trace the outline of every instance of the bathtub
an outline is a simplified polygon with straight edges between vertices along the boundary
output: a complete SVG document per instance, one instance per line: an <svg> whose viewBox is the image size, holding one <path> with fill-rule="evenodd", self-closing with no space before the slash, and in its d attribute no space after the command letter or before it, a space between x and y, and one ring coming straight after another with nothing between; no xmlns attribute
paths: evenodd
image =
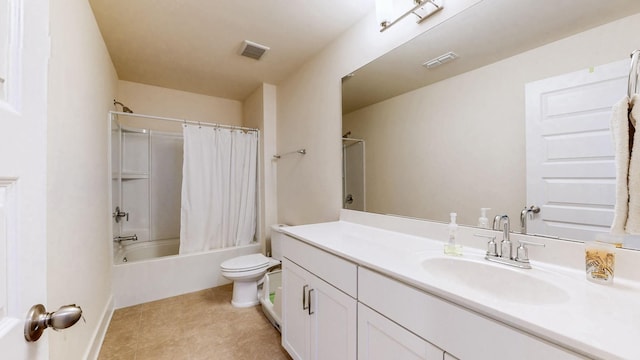
<svg viewBox="0 0 640 360"><path fill-rule="evenodd" d="M179 251L179 238L174 239L169 239L152 241L136 242L123 246L117 249L114 255L114 264L120 264L130 262L140 261L167 256L178 255Z"/></svg>
<svg viewBox="0 0 640 360"><path fill-rule="evenodd" d="M258 242L244 246L220 249L194 254L177 255L179 243L177 239L164 240L136 243L117 249L114 254L114 263L112 271L114 304L116 309L214 287L230 283L220 272L220 264L224 261L234 257L261 252L261 246ZM127 262L122 261L126 256Z"/></svg>

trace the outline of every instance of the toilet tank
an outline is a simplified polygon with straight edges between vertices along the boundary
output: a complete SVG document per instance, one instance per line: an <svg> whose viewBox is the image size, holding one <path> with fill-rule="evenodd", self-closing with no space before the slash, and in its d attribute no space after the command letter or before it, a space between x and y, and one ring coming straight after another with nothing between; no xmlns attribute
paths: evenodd
<svg viewBox="0 0 640 360"><path fill-rule="evenodd" d="M285 235L282 233L281 228L288 226L284 224L275 224L271 226L271 257L278 260L282 260L282 251L281 253L282 245L282 240Z"/></svg>

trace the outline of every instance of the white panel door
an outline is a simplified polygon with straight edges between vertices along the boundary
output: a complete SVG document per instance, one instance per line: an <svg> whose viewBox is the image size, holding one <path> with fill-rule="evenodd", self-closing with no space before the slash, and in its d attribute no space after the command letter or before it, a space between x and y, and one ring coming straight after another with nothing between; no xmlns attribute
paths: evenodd
<svg viewBox="0 0 640 360"><path fill-rule="evenodd" d="M526 84L526 122L527 206L536 205L542 209L528 223L527 233L552 235L571 239L592 240L596 233L608 232L613 219L613 209L615 202L615 178L614 147L609 127L612 106L626 95L629 59L617 62Z"/></svg>
<svg viewBox="0 0 640 360"><path fill-rule="evenodd" d="M0 172L0 359L45 359L49 357L46 332L38 342L27 343L23 334L25 316L32 305L46 302L46 165L47 69L49 53L48 25L49 19L49 0L0 0L0 79Z"/></svg>

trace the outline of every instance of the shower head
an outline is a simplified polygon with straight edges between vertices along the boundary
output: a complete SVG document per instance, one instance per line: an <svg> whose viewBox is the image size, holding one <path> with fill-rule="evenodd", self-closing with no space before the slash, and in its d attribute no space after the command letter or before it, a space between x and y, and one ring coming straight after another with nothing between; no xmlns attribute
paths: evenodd
<svg viewBox="0 0 640 360"><path fill-rule="evenodd" d="M130 108L126 106L122 103L114 99L114 106L118 105L122 106L122 112L129 113L133 113L133 112Z"/></svg>

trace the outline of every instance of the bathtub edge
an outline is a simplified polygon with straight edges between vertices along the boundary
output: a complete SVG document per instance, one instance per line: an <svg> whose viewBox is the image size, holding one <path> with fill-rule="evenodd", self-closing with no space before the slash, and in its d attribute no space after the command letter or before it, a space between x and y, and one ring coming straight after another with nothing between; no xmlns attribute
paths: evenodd
<svg viewBox="0 0 640 360"><path fill-rule="evenodd" d="M261 253L261 243L254 243L243 246L220 249L208 252L164 257L144 261L113 265L112 290L114 298L114 310L143 303L202 290L231 283L220 272L220 264L224 261L233 257L255 253Z"/></svg>

